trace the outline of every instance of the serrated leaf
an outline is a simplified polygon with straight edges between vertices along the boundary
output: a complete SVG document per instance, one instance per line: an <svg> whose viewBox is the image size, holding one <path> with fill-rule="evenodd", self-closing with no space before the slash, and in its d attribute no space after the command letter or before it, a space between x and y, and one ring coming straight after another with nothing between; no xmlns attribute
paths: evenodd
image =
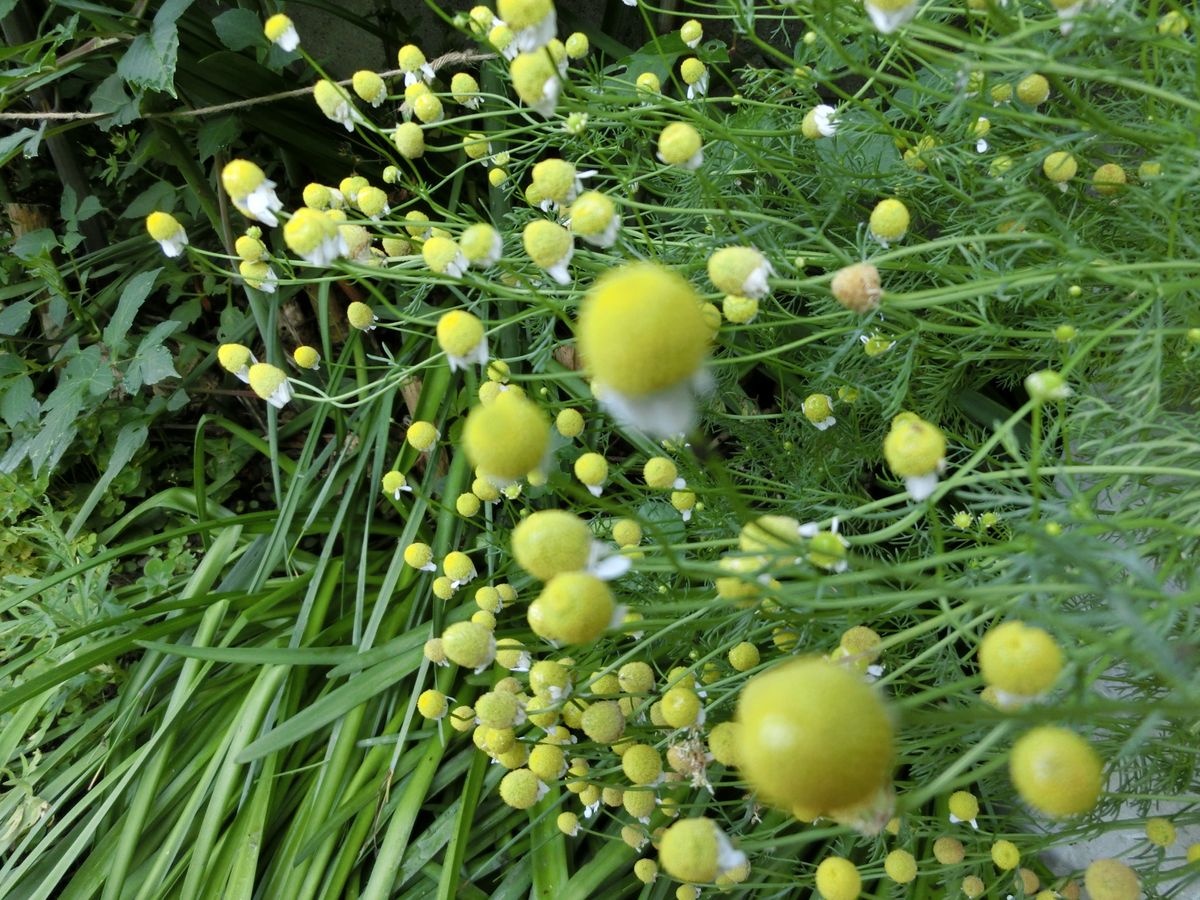
<svg viewBox="0 0 1200 900"><path fill-rule="evenodd" d="M23 329L31 317L33 306L29 300L18 300L3 307L0 311L0 336L15 336Z"/></svg>
<svg viewBox="0 0 1200 900"><path fill-rule="evenodd" d="M139 310L151 291L162 267L146 272L140 273L129 280L123 289L117 308L103 333L103 340L114 354L118 353L126 344L125 338Z"/></svg>
<svg viewBox="0 0 1200 900"><path fill-rule="evenodd" d="M241 132L240 125L236 117L231 115L222 117L209 121L200 129L197 139L197 145L200 161L204 162L216 155L220 151L230 146Z"/></svg>
<svg viewBox="0 0 1200 900"><path fill-rule="evenodd" d="M92 345L75 355L66 366L63 371L64 380L79 387L82 395L103 396L113 389L115 378L113 371L100 346ZM47 399L47 408L51 407L55 394Z"/></svg>
<svg viewBox="0 0 1200 900"><path fill-rule="evenodd" d="M42 122L38 129L23 128L10 135L0 138L0 166L4 165L19 154L29 158L37 155L39 145L48 122Z"/></svg>
<svg viewBox="0 0 1200 900"><path fill-rule="evenodd" d="M22 374L10 381L0 401L0 417L10 429L24 422L36 421L40 410L40 405L34 396L34 387L32 379Z"/></svg>
<svg viewBox="0 0 1200 900"><path fill-rule="evenodd" d="M135 392L143 386L153 385L169 377L179 377L174 367L172 356L169 350L162 346L163 341L181 327L181 323L173 320L168 320L158 324L142 339L125 373L125 389L131 393Z"/></svg>
<svg viewBox="0 0 1200 900"><path fill-rule="evenodd" d="M156 40L155 33L137 36L118 64L118 72L127 84L144 90L163 91L175 97L173 80L178 48L178 34L172 31Z"/></svg>
<svg viewBox="0 0 1200 900"><path fill-rule="evenodd" d="M157 210L172 212L175 207L175 197L176 187L166 182L157 182L137 196L121 214L122 219L142 218Z"/></svg>
<svg viewBox="0 0 1200 900"><path fill-rule="evenodd" d="M262 21L256 13L247 9L230 9L213 19L214 30L224 46L232 51L239 51L258 44L263 40Z"/></svg>
<svg viewBox="0 0 1200 900"><path fill-rule="evenodd" d="M114 73L103 80L92 94L90 100L91 112L109 114L108 117L98 120L97 125L104 131L127 124L139 118L139 98L132 98L126 90L124 81L119 74Z"/></svg>
<svg viewBox="0 0 1200 900"><path fill-rule="evenodd" d="M64 380L48 398L44 407L46 412L38 432L31 440L27 455L35 476L44 468L52 470L73 441L77 431L76 422L84 405L82 384L71 380Z"/></svg>

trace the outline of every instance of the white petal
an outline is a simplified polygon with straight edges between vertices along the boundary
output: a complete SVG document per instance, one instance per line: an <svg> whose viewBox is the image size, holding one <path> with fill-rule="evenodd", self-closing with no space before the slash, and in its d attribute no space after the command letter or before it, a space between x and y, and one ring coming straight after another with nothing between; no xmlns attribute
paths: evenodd
<svg viewBox="0 0 1200 900"><path fill-rule="evenodd" d="M877 30L884 34L889 34L901 27L913 18L917 11L917 4L913 2L902 8L894 11L884 10L876 7L867 0L864 5L871 19Z"/></svg>
<svg viewBox="0 0 1200 900"><path fill-rule="evenodd" d="M911 476L904 479L908 494L914 500L921 501L932 495L936 488L939 480L937 473L932 473L922 476Z"/></svg>

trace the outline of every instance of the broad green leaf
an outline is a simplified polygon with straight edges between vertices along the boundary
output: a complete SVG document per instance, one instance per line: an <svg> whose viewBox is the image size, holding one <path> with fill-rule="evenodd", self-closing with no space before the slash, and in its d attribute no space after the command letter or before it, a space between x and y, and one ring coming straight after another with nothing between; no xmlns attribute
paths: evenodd
<svg viewBox="0 0 1200 900"><path fill-rule="evenodd" d="M77 512L66 536L68 542L76 536L112 483L143 445L148 437L148 430L144 424L126 424L118 434L111 454L105 470Z"/></svg>
<svg viewBox="0 0 1200 900"><path fill-rule="evenodd" d="M104 330L103 339L113 353L118 353L126 344L125 338L139 310L151 291L162 268L161 267L133 276L125 285L112 318Z"/></svg>
<svg viewBox="0 0 1200 900"><path fill-rule="evenodd" d="M197 144L200 162L207 161L217 153L229 147L242 131L237 116L230 115L213 119L205 123L200 130L197 139Z"/></svg>
<svg viewBox="0 0 1200 900"><path fill-rule="evenodd" d="M13 336L19 333L25 326L31 317L33 306L28 300L18 300L3 307L0 311L0 335L7 336Z"/></svg>
<svg viewBox="0 0 1200 900"><path fill-rule="evenodd" d="M10 380L2 398L0 398L0 416L9 428L13 428L22 423L36 420L40 410L40 405L34 395L34 386L32 380L26 375L22 374Z"/></svg>
<svg viewBox="0 0 1200 900"><path fill-rule="evenodd" d="M155 183L133 199L125 210L120 214L121 218L143 218L152 212L159 211L172 212L175 207L176 186L161 181Z"/></svg>
<svg viewBox="0 0 1200 900"><path fill-rule="evenodd" d="M264 39L262 19L254 12L248 9L230 9L217 16L213 21L214 30L224 46L233 51L240 51L260 43Z"/></svg>
<svg viewBox="0 0 1200 900"><path fill-rule="evenodd" d="M92 93L90 108L92 112L111 114L108 117L97 121L98 127L105 131L128 124L140 116L139 103L140 97L131 97L126 90L125 83L120 74L114 73L102 81Z"/></svg>

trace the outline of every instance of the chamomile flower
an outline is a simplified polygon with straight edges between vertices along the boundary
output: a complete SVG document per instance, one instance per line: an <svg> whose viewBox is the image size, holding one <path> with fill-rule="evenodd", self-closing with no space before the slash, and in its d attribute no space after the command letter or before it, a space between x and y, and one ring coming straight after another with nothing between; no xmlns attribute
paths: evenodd
<svg viewBox="0 0 1200 900"><path fill-rule="evenodd" d="M433 236L426 240L422 247L422 256L427 266L431 272L457 278L465 272L468 266L468 261L461 251L459 245L450 238L439 236Z"/></svg>
<svg viewBox="0 0 1200 900"><path fill-rule="evenodd" d="M635 82L635 86L639 95L647 98L651 95L656 95L661 93L661 84L660 80L656 74L652 72L644 72L638 76Z"/></svg>
<svg viewBox="0 0 1200 900"><path fill-rule="evenodd" d="M452 662L463 667L481 671L492 663L495 656L496 642L491 631L476 623L468 621L453 624L447 627L442 634L442 644L447 658Z"/></svg>
<svg viewBox="0 0 1200 900"><path fill-rule="evenodd" d="M1136 872L1126 864L1114 859L1100 859L1092 862L1085 871L1084 878L1085 887L1091 900L1137 900L1141 895L1141 884Z"/></svg>
<svg viewBox="0 0 1200 900"><path fill-rule="evenodd" d="M385 473L381 481L381 490L387 495L398 501L402 492L411 492L412 488L408 485L404 474L396 470L391 470Z"/></svg>
<svg viewBox="0 0 1200 900"><path fill-rule="evenodd" d="M546 118L553 115L561 88L561 79L555 64L545 52L521 52L512 61L510 68L510 80L520 100Z"/></svg>
<svg viewBox="0 0 1200 900"><path fill-rule="evenodd" d="M229 162L222 170L221 176L222 184L234 205L243 215L272 227L279 225L275 213L283 209L283 205L275 193L275 182L267 179L264 172L255 164L245 159L236 159Z"/></svg>
<svg viewBox="0 0 1200 900"><path fill-rule="evenodd" d="M870 312L878 307L882 292L879 271L874 265L864 262L844 267L836 272L831 280L830 289L835 298L843 307L860 314Z"/></svg>
<svg viewBox="0 0 1200 900"><path fill-rule="evenodd" d="M488 348L483 324L476 316L461 310L453 310L444 314L439 320L436 327L436 334L439 346L446 355L452 372L467 368L472 364L486 366L488 361Z"/></svg>
<svg viewBox="0 0 1200 900"><path fill-rule="evenodd" d="M590 43L586 34L582 32L573 32L567 39L564 46L567 56L572 60L580 60L585 58L588 54L590 47Z"/></svg>
<svg viewBox="0 0 1200 900"><path fill-rule="evenodd" d="M827 394L810 394L803 402L803 412L807 420L820 431L824 431L837 423L832 411L833 399Z"/></svg>
<svg viewBox="0 0 1200 900"><path fill-rule="evenodd" d="M679 167L689 171L698 169L703 162L702 138L693 126L684 122L675 122L666 126L659 135L657 146L657 155L659 160L668 165Z"/></svg>
<svg viewBox="0 0 1200 900"><path fill-rule="evenodd" d="M655 456L647 460L642 469L643 478L647 486L655 490L683 490L686 486L686 481L678 475L677 467L670 459L660 456Z"/></svg>
<svg viewBox="0 0 1200 900"><path fill-rule="evenodd" d="M706 386L705 362L712 339L694 290L682 276L657 264L637 263L608 272L597 281L582 303L576 328L579 349L585 364L590 368L599 401L618 421L651 435L672 436L689 430L694 418L694 392Z"/></svg>
<svg viewBox="0 0 1200 900"><path fill-rule="evenodd" d="M569 572L555 575L545 585L541 593L528 607L527 620L534 633L549 641L568 644L581 644L593 642L607 629L618 623L622 610L615 605L612 594L603 580L584 572Z"/></svg>
<svg viewBox="0 0 1200 900"><path fill-rule="evenodd" d="M486 480L499 488L514 483L540 466L549 442L549 423L541 410L521 393L509 390L501 393L491 403L473 408L467 418L462 437L463 447L469 459Z"/></svg>
<svg viewBox="0 0 1200 900"><path fill-rule="evenodd" d="M440 98L431 92L425 92L416 97L412 104L413 113L418 120L427 125L436 124L444 118L444 110Z"/></svg>
<svg viewBox="0 0 1200 900"><path fill-rule="evenodd" d="M697 498L695 492L683 490L672 491L670 498L671 506L677 510L680 514L682 521L686 523L690 521L697 506Z"/></svg>
<svg viewBox="0 0 1200 900"><path fill-rule="evenodd" d="M277 367L266 363L255 363L249 367L247 382L255 394L277 408L283 408L292 398L292 391L285 372Z"/></svg>
<svg viewBox="0 0 1200 900"><path fill-rule="evenodd" d="M815 878L817 890L823 900L857 900L861 891L861 877L856 867L850 860L840 857L827 857L818 865Z"/></svg>
<svg viewBox="0 0 1200 900"><path fill-rule="evenodd" d="M703 37L703 28L701 23L693 18L684 23L679 32L681 39L686 46L690 48L695 48L699 44Z"/></svg>
<svg viewBox="0 0 1200 900"><path fill-rule="evenodd" d="M1156 27L1160 34L1178 37L1186 33L1190 25L1188 18L1182 11L1173 9L1167 12L1159 18Z"/></svg>
<svg viewBox="0 0 1200 900"><path fill-rule="evenodd" d="M1063 653L1052 637L1043 629L1016 621L1008 621L993 628L982 638L978 650L978 662L984 683L995 690L1002 708L1019 706L1043 694L1053 687L1064 665Z"/></svg>
<svg viewBox="0 0 1200 900"><path fill-rule="evenodd" d="M934 858L943 865L957 865L965 859L965 849L962 843L958 839L948 836L941 836L934 841L933 852Z"/></svg>
<svg viewBox="0 0 1200 900"><path fill-rule="evenodd" d="M411 423L406 431L406 442L419 452L424 453L432 452L441 434L438 430L430 421L418 420Z"/></svg>
<svg viewBox="0 0 1200 900"><path fill-rule="evenodd" d="M156 211L146 216L145 225L148 233L160 246L165 255L172 258L180 256L183 252L184 247L188 245L188 237L182 225L169 213Z"/></svg>
<svg viewBox="0 0 1200 900"><path fill-rule="evenodd" d="M1044 160L1042 167L1044 175L1064 193L1067 189L1067 183L1077 174L1078 164L1073 155L1065 151L1057 151L1049 154Z"/></svg>
<svg viewBox="0 0 1200 900"><path fill-rule="evenodd" d="M989 146L985 138L989 132L991 127L989 119L981 116L976 119L972 125L971 130L971 134L976 140L975 148L977 153L983 153L987 151Z"/></svg>
<svg viewBox="0 0 1200 900"><path fill-rule="evenodd" d="M1050 87L1048 80L1037 72L1020 80L1016 87L1016 95L1021 102L1033 106L1037 106L1049 99Z"/></svg>
<svg viewBox="0 0 1200 900"><path fill-rule="evenodd" d="M451 581L451 586L454 590L475 579L478 574L474 564L467 554L460 551L450 551L443 560L442 566L443 572Z"/></svg>
<svg viewBox="0 0 1200 900"><path fill-rule="evenodd" d="M659 845L659 865L672 877L684 882L697 883L711 883L724 873L745 865L747 861L745 854L735 848L729 839L711 818L699 817L678 820L663 832Z"/></svg>
<svg viewBox="0 0 1200 900"><path fill-rule="evenodd" d="M484 134L477 132L471 132L463 137L462 144L465 155L471 160L478 161L486 168L490 164L491 145Z"/></svg>
<svg viewBox="0 0 1200 900"><path fill-rule="evenodd" d="M239 264L239 275L248 287L268 293L275 293L277 279L273 269L264 261L250 261L242 260Z"/></svg>
<svg viewBox="0 0 1200 900"><path fill-rule="evenodd" d="M384 215L390 213L390 207L387 201L387 193L381 189L370 185L366 185L360 188L357 192L354 199L355 204L361 212L373 221L378 221Z"/></svg>
<svg viewBox="0 0 1200 900"><path fill-rule="evenodd" d="M245 383L249 384L249 368L258 361L248 347L236 343L226 343L219 346L217 352L218 362L225 370Z"/></svg>
<svg viewBox="0 0 1200 900"><path fill-rule="evenodd" d="M573 467L576 476L587 488L592 495L598 497L602 495L604 482L608 479L608 464L602 455L595 453L584 453L576 459Z"/></svg>
<svg viewBox="0 0 1200 900"><path fill-rule="evenodd" d="M978 830L977 818L979 813L979 805L977 797L969 791L961 790L952 793L948 802L949 820L952 824L967 823L974 829Z"/></svg>
<svg viewBox="0 0 1200 900"><path fill-rule="evenodd" d="M503 249L502 239L498 231L488 223L477 223L464 230L459 238L458 246L461 253L469 265L485 269L491 266L500 259Z"/></svg>
<svg viewBox="0 0 1200 900"><path fill-rule="evenodd" d="M1052 818L1060 818L1087 813L1096 806L1103 784L1101 759L1088 742L1070 730L1054 726L1042 726L1029 731L1014 743L1009 762L1010 778L1022 799L1036 810Z"/></svg>
<svg viewBox="0 0 1200 900"><path fill-rule="evenodd" d="M378 317L369 305L360 301L354 301L347 308L346 314L348 323L357 330L364 331L375 330Z"/></svg>
<svg viewBox="0 0 1200 900"><path fill-rule="evenodd" d="M1041 404L1050 401L1064 400L1071 396L1073 392L1060 373L1050 369L1046 369L1031 373L1025 378L1024 385L1028 394L1036 403Z"/></svg>
<svg viewBox="0 0 1200 900"><path fill-rule="evenodd" d="M572 281L568 266L575 250L571 233L556 223L541 218L527 223L522 234L524 247L531 260L558 284L569 285Z"/></svg>
<svg viewBox="0 0 1200 900"><path fill-rule="evenodd" d="M550 158L541 161L534 166L532 172L532 184L539 200L539 206L544 212L566 207L573 202L582 190L582 179L595 174L595 170L578 171L574 165L559 158Z"/></svg>
<svg viewBox="0 0 1200 900"><path fill-rule="evenodd" d="M892 426L884 440L883 450L885 459L894 475L904 480L907 492L912 499L920 501L929 497L936 488L940 473L945 470L946 437L937 426L911 413L901 413L893 419Z"/></svg>
<svg viewBox="0 0 1200 900"><path fill-rule="evenodd" d="M918 7L916 0L864 0L864 4L872 22L878 31L884 34L890 34L909 22L916 14Z"/></svg>
<svg viewBox="0 0 1200 900"><path fill-rule="evenodd" d="M798 532L801 537L809 538L807 558L812 565L830 572L839 573L848 569L848 562L845 557L849 543L838 534L839 521L835 516L829 530L821 530L816 523L807 523L799 527Z"/></svg>
<svg viewBox="0 0 1200 900"><path fill-rule="evenodd" d="M347 131L353 131L356 123L362 118L355 108L349 96L341 86L326 79L320 79L315 85L313 91L314 99L321 111L327 118L344 126Z"/></svg>
<svg viewBox="0 0 1200 900"><path fill-rule="evenodd" d="M873 237L882 244L885 248L891 243L900 241L905 235L910 223L909 211L903 202L894 198L888 198L878 203L872 211L869 221L869 229Z"/></svg>
<svg viewBox="0 0 1200 900"><path fill-rule="evenodd" d="M1001 839L992 843L990 854L994 865L1002 871L1012 871L1018 868L1020 861L1020 852L1014 843L1005 839Z"/></svg>
<svg viewBox="0 0 1200 900"><path fill-rule="evenodd" d="M891 880L899 884L909 884L915 880L918 872L917 862L911 853L902 849L895 849L888 854L884 863L885 872Z"/></svg>
<svg viewBox="0 0 1200 900"><path fill-rule="evenodd" d="M427 83L432 82L435 76L435 71L430 65L421 49L413 44L406 44L399 49L397 56L399 69L404 73L404 82L406 87L420 81Z"/></svg>
<svg viewBox="0 0 1200 900"><path fill-rule="evenodd" d="M733 246L719 249L708 257L707 269L710 280L720 292L758 300L769 293L768 277L774 273L773 267L756 248L745 246Z"/></svg>
<svg viewBox="0 0 1200 900"><path fill-rule="evenodd" d="M759 303L758 299L729 294L723 299L721 309L726 320L734 324L748 324L756 318L759 311Z"/></svg>
<svg viewBox="0 0 1200 900"><path fill-rule="evenodd" d="M415 542L408 545L403 552L404 562L411 567L420 571L435 572L437 567L433 562L432 550L429 545L422 542Z"/></svg>
<svg viewBox="0 0 1200 900"><path fill-rule="evenodd" d="M352 89L359 98L373 107L378 107L387 99L387 90L385 82L378 74L370 70L358 70L352 77Z"/></svg>
<svg viewBox="0 0 1200 900"><path fill-rule="evenodd" d="M321 358L319 352L314 347L307 345L301 345L294 350L292 355L294 363L300 368L315 371L319 371Z"/></svg>
<svg viewBox="0 0 1200 900"><path fill-rule="evenodd" d="M1176 827L1168 819L1161 817L1152 817L1146 821L1145 832L1148 840L1153 846L1167 848L1175 844L1177 837Z"/></svg>
<svg viewBox="0 0 1200 900"><path fill-rule="evenodd" d="M497 16L512 29L514 43L521 52L537 51L551 41L556 33L556 13L553 0L497 0Z"/></svg>
<svg viewBox="0 0 1200 900"><path fill-rule="evenodd" d="M836 134L838 128L837 117L837 110L832 106L825 104L820 104L809 110L805 115L801 124L801 132L806 139L814 140L824 137L830 137Z"/></svg>
<svg viewBox="0 0 1200 900"><path fill-rule="evenodd" d="M818 658L805 658L779 665L749 680L739 693L736 718L742 730L740 772L764 800L787 810L799 806L821 815L866 804L889 787L894 755L892 722L877 692L853 671ZM794 701L802 695L804 703Z"/></svg>
<svg viewBox="0 0 1200 900"><path fill-rule="evenodd" d="M616 578L628 571L630 562L628 558L611 552L602 544L592 538L590 529L582 519L572 513L562 510L542 510L529 515L514 528L511 535L513 556L518 565L535 578L544 581L564 572L586 571L604 580Z"/></svg>
<svg viewBox="0 0 1200 900"><path fill-rule="evenodd" d="M576 198L570 208L570 218L567 223L572 231L588 243L601 248L608 248L614 244L621 225L621 219L612 200L607 196L597 191L588 191Z"/></svg>
<svg viewBox="0 0 1200 900"><path fill-rule="evenodd" d="M1124 169L1117 163L1106 163L1097 168L1092 177L1092 188L1099 196L1111 196L1117 194L1127 184L1127 176Z"/></svg>
<svg viewBox="0 0 1200 900"><path fill-rule="evenodd" d="M504 803L515 809L522 810L528 809L540 800L548 791L548 787L531 771L527 768L517 768L505 775L500 783L499 790L500 796Z"/></svg>
<svg viewBox="0 0 1200 900"><path fill-rule="evenodd" d="M424 135L419 124L412 122L406 122L396 126L392 136L393 143L400 155L409 160L417 159L423 156L425 150Z"/></svg>
<svg viewBox="0 0 1200 900"><path fill-rule="evenodd" d="M328 265L341 256L349 256L350 248L336 221L324 212L306 206L295 211L283 228L284 242L290 250L302 259L314 265L322 266Z"/></svg>
<svg viewBox="0 0 1200 900"><path fill-rule="evenodd" d="M705 96L707 92L709 80L709 74L706 66L697 57L689 57L682 62L680 72L681 78L687 86L686 97L692 99Z"/></svg>
<svg viewBox="0 0 1200 900"><path fill-rule="evenodd" d="M292 52L299 46L300 40L297 32L291 19L284 14L278 13L271 16L265 21L263 31L268 40L285 52Z"/></svg>
<svg viewBox="0 0 1200 900"><path fill-rule="evenodd" d="M448 704L446 696L441 692L435 689L429 689L420 694L417 701L417 710L424 718L435 721L444 718L448 711Z"/></svg>

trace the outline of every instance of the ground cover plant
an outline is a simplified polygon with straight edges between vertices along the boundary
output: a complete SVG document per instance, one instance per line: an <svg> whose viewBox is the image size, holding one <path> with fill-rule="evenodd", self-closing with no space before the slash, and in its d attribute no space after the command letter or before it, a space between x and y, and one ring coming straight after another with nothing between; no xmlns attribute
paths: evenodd
<svg viewBox="0 0 1200 900"><path fill-rule="evenodd" d="M691 2L590 7L522 0L368 17L326 12L383 43L395 66L339 72L296 7L170 2L127 9L63 2L6 14L3 152L11 245L0 290L0 520L0 895L15 897L788 897L1189 898L1200 892L1197 633L1200 496L1196 54L1192 5L1172 3Z"/></svg>

